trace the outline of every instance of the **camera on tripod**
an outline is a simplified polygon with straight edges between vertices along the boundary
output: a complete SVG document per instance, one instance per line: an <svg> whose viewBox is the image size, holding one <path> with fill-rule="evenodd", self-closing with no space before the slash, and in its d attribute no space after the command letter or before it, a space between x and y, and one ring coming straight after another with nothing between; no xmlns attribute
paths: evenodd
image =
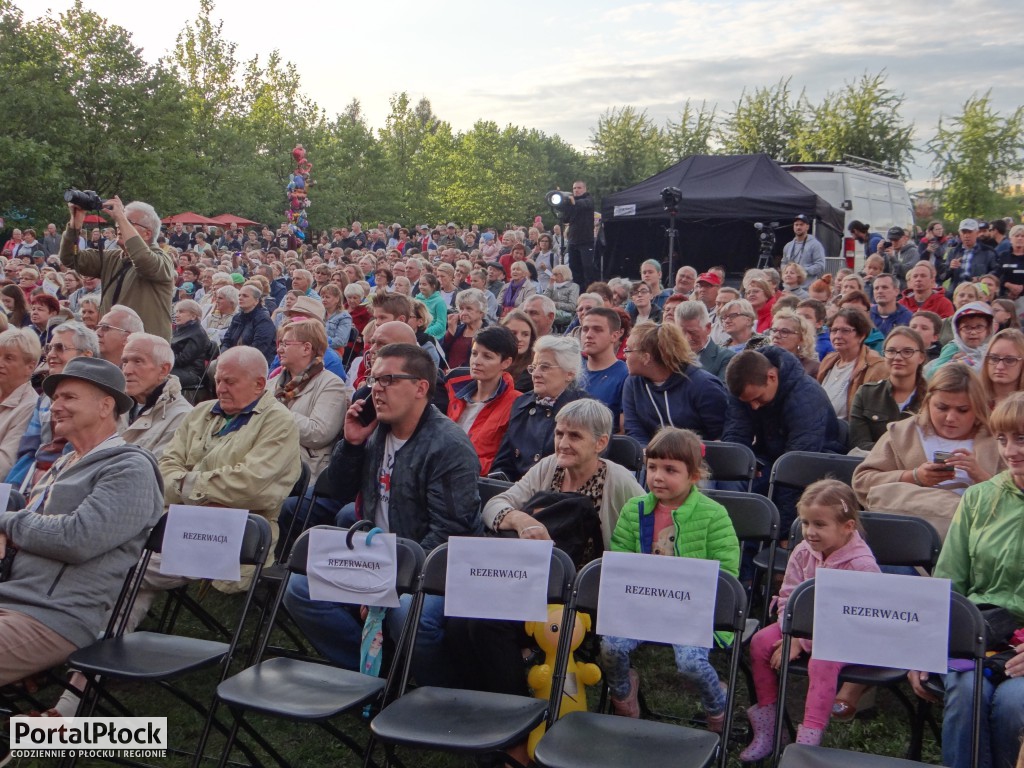
<svg viewBox="0 0 1024 768"><path fill-rule="evenodd" d="M757 266L758 269L763 269L771 265L776 240L775 229L779 227L779 222L773 222L767 223L757 222L753 226L758 233L759 245L759 252Z"/></svg>
<svg viewBox="0 0 1024 768"><path fill-rule="evenodd" d="M97 212L102 210L105 201L94 190L80 190L73 187L66 190L64 194L65 201L73 205L86 211L93 211Z"/></svg>

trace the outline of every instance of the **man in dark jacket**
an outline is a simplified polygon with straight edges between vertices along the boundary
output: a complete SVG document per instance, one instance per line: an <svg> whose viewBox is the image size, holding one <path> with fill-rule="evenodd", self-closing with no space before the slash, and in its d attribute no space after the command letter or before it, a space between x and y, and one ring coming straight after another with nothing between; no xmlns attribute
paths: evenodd
<svg viewBox="0 0 1024 768"><path fill-rule="evenodd" d="M238 346L250 346L259 350L266 358L269 365L276 355L276 329L270 315L260 304L263 293L253 285L244 285L238 290L239 312L234 316L222 342L222 351Z"/></svg>
<svg viewBox="0 0 1024 768"><path fill-rule="evenodd" d="M996 255L993 249L978 240L979 224L975 219L968 218L959 223L960 242L947 250L945 257L938 271L938 283L944 283L948 278L949 282L948 290L950 297L955 288L962 282L969 282L986 274L996 271L999 267Z"/></svg>
<svg viewBox="0 0 1024 768"><path fill-rule="evenodd" d="M573 194L568 198L571 205L566 219L569 225L568 242L569 266L575 281L581 286L581 290L592 283L601 279L598 268L594 261L594 213L595 209L593 200L587 191L586 182L577 180L573 184Z"/></svg>
<svg viewBox="0 0 1024 768"><path fill-rule="evenodd" d="M396 535L415 540L428 552L453 536L475 536L483 533L477 484L481 465L471 442L461 428L430 404L436 389L436 369L429 355L415 344L389 344L376 353L370 378L372 405L357 398L346 414L343 440L338 442L325 473L331 486L330 496L343 504L355 500L359 516ZM284 600L293 618L319 652L343 668L358 669L362 623L355 607L311 600L306 577L291 578ZM426 598L417 639L417 663L412 671L420 684L431 685L448 682L447 660L442 648L444 633L443 597ZM401 597L401 607L389 610L386 627L396 641L412 601L408 595ZM375 408L375 418L366 426L359 421L364 408Z"/></svg>
<svg viewBox="0 0 1024 768"><path fill-rule="evenodd" d="M846 448L835 413L823 388L806 374L800 361L790 353L773 346L766 346L756 351L750 350L737 353L726 370L726 383L731 394L722 440L744 444L752 448L758 460L761 475L755 480L754 491L766 494L772 466L778 458L789 451L806 451L830 453L846 453ZM782 531L787 531L795 518L798 493L795 489L780 489L774 498L781 514Z"/></svg>

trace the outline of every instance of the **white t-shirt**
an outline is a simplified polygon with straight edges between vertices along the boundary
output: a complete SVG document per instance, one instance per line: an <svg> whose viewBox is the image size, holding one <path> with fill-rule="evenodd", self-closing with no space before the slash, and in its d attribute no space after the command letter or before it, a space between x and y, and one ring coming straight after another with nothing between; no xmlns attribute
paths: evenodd
<svg viewBox="0 0 1024 768"><path fill-rule="evenodd" d="M936 451L952 452L958 449L964 449L974 452L974 439L970 438L959 440L952 440L941 437L933 433L927 433L919 427L918 432L927 461L932 462ZM935 487L947 489L961 495L973 482L965 470L958 468L950 475L950 479L937 484Z"/></svg>
<svg viewBox="0 0 1024 768"><path fill-rule="evenodd" d="M470 400L466 404L465 408L459 418L458 423L461 428L468 434L472 427L476 419L488 401L482 401L478 402Z"/></svg>
<svg viewBox="0 0 1024 768"><path fill-rule="evenodd" d="M835 411L837 418L844 419L848 418L847 400L850 384L856 361L848 363L836 363L829 371L821 383L827 394Z"/></svg>
<svg viewBox="0 0 1024 768"><path fill-rule="evenodd" d="M378 475L379 511L379 517L374 523L386 532L390 532L389 519L389 508L391 491L392 477L397 452L405 445L408 439L399 439L389 432L385 441L385 451Z"/></svg>

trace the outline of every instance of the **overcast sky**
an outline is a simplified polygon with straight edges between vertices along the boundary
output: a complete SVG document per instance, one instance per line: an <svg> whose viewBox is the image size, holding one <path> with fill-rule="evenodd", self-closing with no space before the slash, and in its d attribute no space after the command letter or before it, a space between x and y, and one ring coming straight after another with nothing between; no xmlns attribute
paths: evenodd
<svg viewBox="0 0 1024 768"><path fill-rule="evenodd" d="M218 0L214 17L225 19L224 36L237 44L240 61L276 48L299 69L305 92L330 113L340 112L352 98L358 98L371 126L383 126L390 95L405 90L415 100L429 98L436 114L460 131L481 118L540 129L584 149L602 111L627 104L646 110L659 124L677 115L686 99L718 105L719 112L729 112L744 88L770 86L788 76L795 91L805 87L812 103L861 75L886 70L889 87L906 95L903 116L915 123L919 146L933 135L940 114L956 114L968 96L991 89L995 107L1006 114L1024 102L1024 53L1016 30L1020 0L903 0L885 3L880 0L791 0L785 3L756 0L678 0L629 3L610 0L521 1L514 3L390 0L374 3L308 1ZM171 51L178 33L198 12L198 0L149 4L134 0L85 0L85 6L129 30L147 58L153 61ZM29 19L67 9L72 0L14 0ZM930 157L918 152L911 188L928 184Z"/></svg>

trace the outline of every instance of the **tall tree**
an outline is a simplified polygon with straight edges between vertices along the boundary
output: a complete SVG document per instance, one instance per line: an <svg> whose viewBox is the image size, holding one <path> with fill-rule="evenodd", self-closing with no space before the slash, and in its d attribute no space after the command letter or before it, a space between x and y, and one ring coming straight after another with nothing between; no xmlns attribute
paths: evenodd
<svg viewBox="0 0 1024 768"><path fill-rule="evenodd" d="M803 93L794 97L790 87L791 78L787 78L770 87L758 87L751 94L744 90L735 105L734 111L728 114L718 127L719 139L726 154L736 154L765 153L777 160L794 160L792 151L794 139L799 133L805 120L803 106Z"/></svg>
<svg viewBox="0 0 1024 768"><path fill-rule="evenodd" d="M590 139L592 176L594 185L601 194L627 187L661 170L665 164L661 131L645 111L637 111L632 105L608 110L600 117Z"/></svg>
<svg viewBox="0 0 1024 768"><path fill-rule="evenodd" d="M974 95L966 101L960 114L948 119L940 119L936 134L927 146L934 157L934 167L942 188L940 195L942 213L948 219L999 214L1005 204L997 191L1014 175L1024 170L1024 106L1019 107L1007 116L993 110L990 91L981 96Z"/></svg>
<svg viewBox="0 0 1024 768"><path fill-rule="evenodd" d="M712 140L715 134L717 106L713 106L709 109L706 102L702 102L698 108L688 99L685 103L677 122L669 119L663 132L667 162L675 163L688 156L710 154L712 150Z"/></svg>
<svg viewBox="0 0 1024 768"><path fill-rule="evenodd" d="M905 97L887 86L885 73L870 75L865 73L856 83L847 83L838 93L828 93L818 106L806 105L807 119L800 125L793 143L793 159L801 161L818 161L837 162L849 155L874 161L899 172L905 172L912 158L914 125L905 123L900 113Z"/></svg>

